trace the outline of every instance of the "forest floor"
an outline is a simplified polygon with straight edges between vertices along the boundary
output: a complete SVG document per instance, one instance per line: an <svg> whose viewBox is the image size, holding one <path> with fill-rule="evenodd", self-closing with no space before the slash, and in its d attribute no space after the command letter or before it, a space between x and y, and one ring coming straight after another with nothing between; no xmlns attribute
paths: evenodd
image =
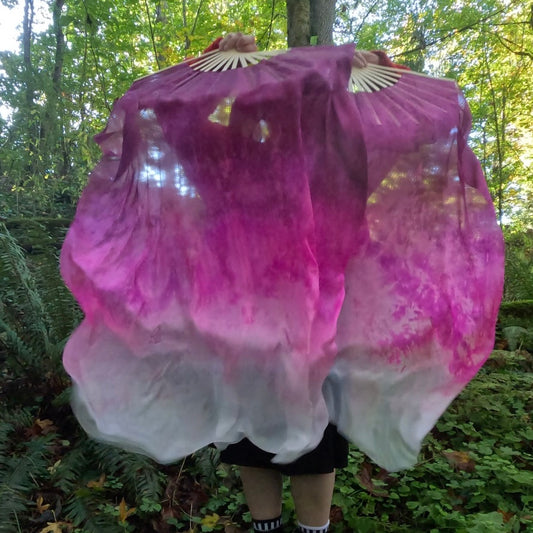
<svg viewBox="0 0 533 533"><path fill-rule="evenodd" d="M47 533L101 533L117 531L170 533L176 531L223 531L237 533L251 526L236 469L219 463L216 450L207 448L174 465L160 466L146 458L89 440L79 428L70 411L66 378L48 375L41 381L41 389L33 383L3 382L3 397L9 394L10 411L0 423L0 474L0 532ZM357 449L351 448L348 467L338 473L331 515L332 531L365 533L396 532L426 533L431 532L481 533L533 531L533 356L525 350L510 351L496 350L475 379L452 404L426 439L419 462L415 468L397 473L389 473L374 465ZM296 519L287 481L285 485L284 520L290 527Z"/></svg>

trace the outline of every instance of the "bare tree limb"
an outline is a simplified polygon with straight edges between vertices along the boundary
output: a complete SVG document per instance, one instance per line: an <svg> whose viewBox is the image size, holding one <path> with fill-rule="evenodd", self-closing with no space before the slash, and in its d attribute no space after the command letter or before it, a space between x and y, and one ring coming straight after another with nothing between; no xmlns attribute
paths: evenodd
<svg viewBox="0 0 533 533"><path fill-rule="evenodd" d="M147 0L144 0L144 4L147 17L148 21L151 41L156 62L158 70L162 69L161 68L159 60L159 58L155 41L155 36L148 5Z"/></svg>

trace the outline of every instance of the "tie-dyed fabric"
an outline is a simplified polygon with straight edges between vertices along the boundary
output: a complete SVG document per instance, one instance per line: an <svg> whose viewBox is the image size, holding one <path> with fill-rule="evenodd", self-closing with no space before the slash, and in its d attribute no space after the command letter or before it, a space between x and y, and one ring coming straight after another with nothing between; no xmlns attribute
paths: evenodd
<svg viewBox="0 0 533 533"><path fill-rule="evenodd" d="M287 463L316 447L329 421L380 465L393 471L415 464L422 440L451 401L476 373L492 349L503 278L503 241L480 165L466 144L471 114L454 81L431 79L406 72L396 85L371 94L348 92L353 46L295 49L252 66L223 72L198 73L185 63L137 81L115 106L105 131L96 137L104 155L90 177L62 250L61 265L63 276L86 316L65 347L64 364L74 382L74 410L90 436L150 455L162 463L174 461L212 442L222 447L245 437Z"/></svg>

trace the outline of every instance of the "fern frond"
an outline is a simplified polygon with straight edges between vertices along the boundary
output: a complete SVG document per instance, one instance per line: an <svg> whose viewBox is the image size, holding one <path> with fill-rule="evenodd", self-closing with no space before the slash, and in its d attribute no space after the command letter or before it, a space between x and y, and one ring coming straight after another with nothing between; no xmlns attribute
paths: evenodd
<svg viewBox="0 0 533 533"><path fill-rule="evenodd" d="M12 424L7 421L3 419L0 419L0 463L1 461L1 457L5 454L10 442L9 440L9 436L12 432L14 428Z"/></svg>
<svg viewBox="0 0 533 533"><path fill-rule="evenodd" d="M199 474L206 483L211 486L215 486L218 484L217 469L220 462L219 458L221 453L215 448L209 447L205 447L192 454L193 466L193 473Z"/></svg>
<svg viewBox="0 0 533 533"><path fill-rule="evenodd" d="M48 320L43 303L38 292L34 278L29 269L22 249L8 231L4 224L0 222L0 278L3 284L2 300L3 304L2 308L5 313L10 309L14 324L18 330L24 330L26 339L35 345L36 350L40 349L45 353L49 343L47 327Z"/></svg>
<svg viewBox="0 0 533 533"><path fill-rule="evenodd" d="M48 435L39 437L24 443L23 447L18 447L17 454L13 453L9 454L0 453L0 532L25 531L20 529L20 524L25 523L31 511L33 493L40 488L40 483L49 477L47 468L49 464L51 452L50 443L54 436Z"/></svg>
<svg viewBox="0 0 533 533"><path fill-rule="evenodd" d="M159 470L159 466L152 460L145 456L125 451L110 445L94 442L94 451L99 463L100 470L107 474L119 477L124 485L125 489L133 494L138 504L145 498L156 501L160 499L162 493L165 485L166 478Z"/></svg>
<svg viewBox="0 0 533 533"><path fill-rule="evenodd" d="M93 441L95 454L98 458L101 464L102 470L114 475L119 474L123 472L127 477L128 481L134 484L135 480L135 473L144 469L153 469L155 463L146 456L125 451L114 446Z"/></svg>
<svg viewBox="0 0 533 533"><path fill-rule="evenodd" d="M38 255L32 256L35 267L34 268L36 283L49 322L48 326L50 338L54 343L58 343L67 338L81 320L82 314L80 309L70 292L66 287L60 275L59 266L59 251L55 248L63 241L59 241L46 245ZM48 229L38 225L38 229L33 237L34 242L48 242L47 239L52 239Z"/></svg>
<svg viewBox="0 0 533 533"><path fill-rule="evenodd" d="M30 377L30 381L38 384L44 374L55 375L61 371L61 356L66 339L81 317L80 311L61 279L58 266L57 249L59 245L43 225L29 223L24 226L23 238L39 244L32 244L33 255L28 256L7 229L4 224L0 224L0 281L2 285L2 291L0 295L0 361L4 361L3 367L8 375Z"/></svg>
<svg viewBox="0 0 533 533"><path fill-rule="evenodd" d="M124 529L119 525L118 518L107 513L102 512L101 508L103 501L101 495L96 492L89 489L83 488L75 492L71 497L65 507L65 515L67 519L73 522L76 527L83 527L83 533L123 533Z"/></svg>
<svg viewBox="0 0 533 533"><path fill-rule="evenodd" d="M18 366L20 371L24 372L31 368L35 355L33 351L23 340L15 330L11 328L9 324L3 318L0 313L0 342L5 348L4 352L6 353L5 359L10 367L14 363Z"/></svg>
<svg viewBox="0 0 533 533"><path fill-rule="evenodd" d="M155 467L153 465L149 468L144 468L137 472L135 483L136 488L135 493L137 496L137 503L141 502L143 498L153 501L160 501L166 481L166 477Z"/></svg>
<svg viewBox="0 0 533 533"><path fill-rule="evenodd" d="M91 466L91 459L88 455L87 440L83 440L61 458L61 461L54 470L52 477L52 481L54 485L66 494L71 494L79 484L79 482L83 475Z"/></svg>
<svg viewBox="0 0 533 533"><path fill-rule="evenodd" d="M12 410L4 410L0 411L1 419L4 423L10 425L13 429L18 428L29 427L34 419L34 416L31 409L28 407L22 407Z"/></svg>
<svg viewBox="0 0 533 533"><path fill-rule="evenodd" d="M28 509L28 501L24 494L11 488L5 482L0 482L0 533L10 533L21 532L19 516L20 516L26 513Z"/></svg>

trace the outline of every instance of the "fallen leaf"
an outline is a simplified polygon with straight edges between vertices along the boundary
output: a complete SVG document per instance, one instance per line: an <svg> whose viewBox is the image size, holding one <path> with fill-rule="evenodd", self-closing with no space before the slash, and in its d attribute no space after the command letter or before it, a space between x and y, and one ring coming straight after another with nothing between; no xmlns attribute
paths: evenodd
<svg viewBox="0 0 533 533"><path fill-rule="evenodd" d="M446 458L451 466L457 471L474 472L476 464L467 452L455 451L450 452L443 452L443 454Z"/></svg>
<svg viewBox="0 0 533 533"><path fill-rule="evenodd" d="M164 502L175 511L174 517L178 519L186 514L193 515L197 515L200 509L209 499L206 489L187 474L178 475L169 477L169 482L165 491Z"/></svg>
<svg viewBox="0 0 533 533"><path fill-rule="evenodd" d="M376 486L372 477L372 470L373 468L371 464L365 461L362 465L360 471L358 475L356 475L356 479L360 485L368 491L371 495L378 497L386 497L389 495L388 491L378 485ZM379 482L382 480L376 480Z"/></svg>
<svg viewBox="0 0 533 533"><path fill-rule="evenodd" d="M216 525L224 527L224 533L246 533L237 526L239 525L235 523L230 516L220 516L218 521Z"/></svg>
<svg viewBox="0 0 533 533"><path fill-rule="evenodd" d="M343 522L344 518L343 512L341 507L334 505L332 505L330 511L330 522L333 524L339 523Z"/></svg>
<svg viewBox="0 0 533 533"><path fill-rule="evenodd" d="M499 508L497 512L501 514L503 517L504 523L508 523L515 515L515 513L509 512L504 511L500 509Z"/></svg>
<svg viewBox="0 0 533 533"><path fill-rule="evenodd" d="M461 495L456 494L453 490L449 489L447 492L448 498L453 510L458 512L465 513L463 505L465 501L465 497Z"/></svg>
<svg viewBox="0 0 533 533"><path fill-rule="evenodd" d="M39 436L48 434L54 432L58 430L57 426L55 426L51 420L47 419L42 420L36 419L31 427L25 429L25 433L28 438L31 438Z"/></svg>
<svg viewBox="0 0 533 533"><path fill-rule="evenodd" d="M53 475L56 473L57 469L61 463L61 459L59 459L51 466L46 469Z"/></svg>
<svg viewBox="0 0 533 533"><path fill-rule="evenodd" d="M47 430L49 433L50 428L54 428L57 429L56 425L55 427L52 421L48 419L40 420L41 419L36 419L35 424L40 427L43 432L43 434L46 434Z"/></svg>
<svg viewBox="0 0 533 533"><path fill-rule="evenodd" d="M44 504L43 506L43 502L44 500L42 496L40 496L37 498L36 507L38 512L42 514L44 512L49 509L50 505L51 504Z"/></svg>
<svg viewBox="0 0 533 533"><path fill-rule="evenodd" d="M53 523L48 522L46 527L41 530L41 533L62 533L62 529L61 524L57 522Z"/></svg>
<svg viewBox="0 0 533 533"><path fill-rule="evenodd" d="M105 481L106 477L105 474L101 474L100 478L97 480L93 480L88 482L87 485L88 488L103 488Z"/></svg>
<svg viewBox="0 0 533 533"><path fill-rule="evenodd" d="M136 509L135 507L129 508L127 506L124 498L123 497L119 505L119 516L120 522L125 523L127 518L131 515L135 513Z"/></svg>
<svg viewBox="0 0 533 533"><path fill-rule="evenodd" d="M68 528L69 532L72 528L72 524L68 522L55 522L53 523L47 522L47 527L43 528L40 533L63 533L63 529L64 527Z"/></svg>

